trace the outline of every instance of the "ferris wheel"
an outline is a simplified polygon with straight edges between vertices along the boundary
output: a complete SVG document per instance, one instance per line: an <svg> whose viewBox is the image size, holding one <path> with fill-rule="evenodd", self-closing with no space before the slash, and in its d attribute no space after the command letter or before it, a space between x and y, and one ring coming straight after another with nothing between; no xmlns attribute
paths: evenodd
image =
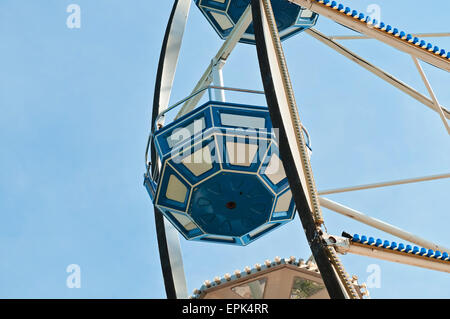
<svg viewBox="0 0 450 319"><path fill-rule="evenodd" d="M449 178L450 173L334 189L318 192L310 162L312 148L311 138L300 117L281 41L302 33L306 33L435 112L450 136L450 111L441 105L420 62L425 62L445 72L450 72L450 53L424 39L431 36L449 36L449 34L410 34L335 1L323 0L194 0L195 5L224 42L199 81L188 96L175 104L169 104L183 37L192 0L175 0L163 41L156 80L150 133L146 150L144 184L153 202L160 258L167 298L188 298L179 238L219 245L223 244L245 246L290 222L298 215L312 254L308 262L278 258L210 281L194 292L193 298L243 297L274 298L324 298L359 299L368 295L368 291L346 272L338 254L353 254L450 273L450 249L328 199L324 195L379 188ZM369 38L381 42L411 57L430 98L348 49L336 40ZM256 46L260 71L264 91L224 86L222 70L238 42ZM329 234L324 224L323 207L396 237L404 243L358 234ZM320 15L359 34L354 36L326 36L314 28ZM227 98L229 92L265 96L266 106L237 103ZM276 274L285 280L278 284L297 288L295 295L278 287L266 287L266 277ZM208 92L207 102L200 105L201 98ZM169 112L175 112L176 116L168 117ZM308 289L302 290L306 281Z"/></svg>

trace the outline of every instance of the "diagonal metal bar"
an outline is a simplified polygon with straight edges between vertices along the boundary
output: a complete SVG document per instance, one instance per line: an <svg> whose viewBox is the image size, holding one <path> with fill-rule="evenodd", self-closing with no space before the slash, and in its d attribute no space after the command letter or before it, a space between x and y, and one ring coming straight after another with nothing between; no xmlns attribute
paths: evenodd
<svg viewBox="0 0 450 319"><path fill-rule="evenodd" d="M428 107L432 110L437 112L433 101L419 92L398 79L392 75L377 67L367 61L342 45L332 40L325 35L314 29L310 29L305 31L305 32L344 56L367 70L418 101ZM450 111L443 107L441 107L447 119L450 119Z"/></svg>
<svg viewBox="0 0 450 319"><path fill-rule="evenodd" d="M447 58L426 49L418 46L406 40L395 35L373 27L374 26L339 11L323 3L310 0L288 0L288 1L307 8L319 14L360 33L373 38L407 54L412 55L440 69L450 72L450 62Z"/></svg>
<svg viewBox="0 0 450 319"><path fill-rule="evenodd" d="M426 87L430 95L431 96L436 110L440 116L443 123L446 129L448 134L450 135L450 128L442 108L440 105L438 100L427 78L425 73L418 60L413 55L412 58L417 68Z"/></svg>
<svg viewBox="0 0 450 319"><path fill-rule="evenodd" d="M223 44L216 55L213 59L211 63L205 71L199 81L194 88L192 92L196 92L208 86L212 83L213 79L211 74L213 70L218 63L225 63L231 53L249 26L252 20L251 9L250 4L234 27L227 39ZM192 110L198 103L201 99L203 95L203 92L192 99L185 103L181 109L178 113L175 119L177 119Z"/></svg>
<svg viewBox="0 0 450 319"><path fill-rule="evenodd" d="M444 174L421 177L392 181L384 182L369 184L340 188L332 189L322 191L318 191L319 195L325 195L341 193L348 192L363 190L379 188L399 185L408 184L436 180L441 179L450 178L450 173L448 174Z"/></svg>
<svg viewBox="0 0 450 319"><path fill-rule="evenodd" d="M338 213L344 216L349 217L369 226L373 227L380 230L400 238L416 244L428 249L437 250L442 252L446 251L450 251L449 249L443 246L434 243L409 232L403 230L378 219L371 217L360 212L335 202L323 197L320 197L320 204L324 207L330 210Z"/></svg>

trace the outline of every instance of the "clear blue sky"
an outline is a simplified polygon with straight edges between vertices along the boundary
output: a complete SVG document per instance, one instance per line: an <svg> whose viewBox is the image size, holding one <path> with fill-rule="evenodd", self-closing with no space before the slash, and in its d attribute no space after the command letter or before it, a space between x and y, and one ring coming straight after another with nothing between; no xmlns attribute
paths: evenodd
<svg viewBox="0 0 450 319"><path fill-rule="evenodd" d="M152 204L142 184L145 145L148 131L155 76L162 40L173 1L124 0L1 0L0 8L0 298L165 298L155 235ZM284 45L302 119L311 133L314 151L312 161L318 188L321 189L450 172L450 142L438 115L308 36L299 35L286 41ZM449 180L329 196L330 198L444 245L450 246ZM307 259L310 254L297 217L293 222L245 248L181 241L189 291L201 285L204 280L278 256L285 257L293 255ZM370 290L374 298L450 297L450 275L356 256L344 256L343 260L347 270L365 280L367 265L378 264L382 269L381 288ZM173 103L189 93L222 43L196 7L192 6L173 94ZM422 1L380 1L382 20L409 32L448 32L449 1L430 1L424 9ZM344 43L368 59L426 93L410 57L372 40ZM238 45L224 70L226 86L262 89L255 49L249 45ZM387 239L394 238L324 210L325 220L330 233L362 233ZM442 104L450 107L450 75L427 65L423 65ZM81 268L81 289L66 288L66 266L77 263ZM81 6L81 29L68 29L66 8L71 2ZM347 30L321 17L316 28L328 34L348 34ZM342 2L362 12L375 1L346 1ZM431 41L450 50L450 38Z"/></svg>

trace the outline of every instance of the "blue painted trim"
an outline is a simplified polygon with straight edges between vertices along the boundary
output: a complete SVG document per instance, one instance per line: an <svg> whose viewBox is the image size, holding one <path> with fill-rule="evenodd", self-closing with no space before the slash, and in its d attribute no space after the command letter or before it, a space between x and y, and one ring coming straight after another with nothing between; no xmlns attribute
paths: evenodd
<svg viewBox="0 0 450 319"><path fill-rule="evenodd" d="M278 147L275 143L271 143L270 147L268 151L267 155L264 159L264 161L258 174L273 190L277 194L288 187L289 187L289 183L287 178L285 178L276 184L273 183L266 174L266 171L273 153L277 154L281 161L281 155ZM283 167L280 169L284 169Z"/></svg>
<svg viewBox="0 0 450 319"><path fill-rule="evenodd" d="M354 234L350 241L370 246L375 246L380 248L387 249L394 251L397 251L412 255L418 255L423 257L442 260L446 261L450 261L450 257L447 252L434 251L431 249L421 248L417 246L406 245L402 243L397 244L395 241L391 243L387 240L375 239L371 236L368 241L365 235L360 236L359 234Z"/></svg>
<svg viewBox="0 0 450 319"><path fill-rule="evenodd" d="M353 10L347 7L342 11L343 5L339 4L334 1L330 2L329 0L314 0L315 2L326 5L344 14L357 18L363 22L367 23L375 28L390 34L403 40L410 43L434 53L446 59L450 60L450 54L443 49L440 50L438 46L433 46L431 43L427 43L425 40L421 40L417 37L412 38L412 35L384 23L380 21L368 19L364 15L363 13L358 13L358 10Z"/></svg>

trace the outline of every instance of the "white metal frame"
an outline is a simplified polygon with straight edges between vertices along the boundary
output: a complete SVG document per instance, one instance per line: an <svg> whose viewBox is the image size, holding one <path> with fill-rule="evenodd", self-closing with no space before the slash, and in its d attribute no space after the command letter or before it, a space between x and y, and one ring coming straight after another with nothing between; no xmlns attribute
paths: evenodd
<svg viewBox="0 0 450 319"><path fill-rule="evenodd" d="M434 106L436 111L437 111L440 116L443 123L447 131L448 135L450 135L450 128L446 118L445 117L444 112L427 78L425 73L420 64L418 60L415 56L411 56L417 68L426 87L433 101Z"/></svg>
<svg viewBox="0 0 450 319"><path fill-rule="evenodd" d="M350 16L344 14L330 7L311 0L288 0L288 1L307 8L308 9L319 14L360 33L384 43L394 48L420 59L441 69L448 71L450 71L450 63L448 60L428 51L389 34Z"/></svg>
<svg viewBox="0 0 450 319"><path fill-rule="evenodd" d="M328 37L313 29L306 30L307 33L333 49L438 113L450 135L450 128L447 121L450 117L450 111L441 106L418 60L422 60L446 71L450 71L450 63L440 57L418 47L391 36L358 20L348 16L344 16L335 10L310 0L287 0L329 18L362 34L361 36L338 36ZM289 145L302 181L302 185L307 196L309 208L319 214L322 206L358 221L429 249L450 252L447 248L405 231L401 229L325 198L319 197L320 206L316 207L314 197L318 195L315 189L314 180L307 182L305 178L313 173L306 174L309 168L309 158L305 159L301 149L304 143L295 136L295 124L289 114L295 101L285 92L287 85L280 70L274 74L280 77L276 82L285 84L278 89L280 105L284 122L288 124L288 133ZM374 39L389 45L412 56L414 62L431 97L430 99L383 70L371 64L334 40L369 39ZM206 87L213 83L220 87L224 87L222 70L229 56L252 21L251 7L249 5L229 36L209 65L192 92L201 92L185 103L177 114L176 119L192 110L199 102ZM353 253L436 270L449 272L447 267L444 271L440 266L423 265L422 261L396 255L390 252L349 244L345 249L336 245L336 251L344 253ZM164 80L160 108L163 112L168 106L182 38L185 26L179 26L182 32L173 38L174 50L168 53L172 64L165 66L169 75ZM384 187L445 178L450 178L450 173L431 176L350 187L319 192L320 195ZM181 258L178 235L171 230L172 226L165 220L166 232L170 238L172 254ZM175 271L184 275L177 280L181 288L179 295L185 297L185 288L184 271ZM225 101L225 95L223 90L216 90L216 99ZM420 34L421 37L438 36L449 36L450 32L439 34ZM178 263L182 269L182 259L174 258L171 263ZM279 63L276 56L272 56L273 65ZM265 32L269 32L269 27L265 25Z"/></svg>
<svg viewBox="0 0 450 319"><path fill-rule="evenodd" d="M450 113L445 107L441 106L420 64L419 59L446 71L450 71L450 62L428 51L404 41L350 16L345 15L329 6L324 5L311 0L287 0L293 3L300 5L362 34L361 36L340 36L328 37L313 29L306 30L307 33L341 54L417 100L438 113L449 135L450 129L447 121L450 117ZM430 99L383 70L373 65L340 44L333 39L367 39L369 38L378 40L410 55L414 62L431 97ZM421 246L430 249L449 252L448 248L424 239L401 229L325 198L320 197L320 205L331 210L383 231ZM443 266L440 262L432 266L420 259L412 260L410 256L399 255L388 250L379 250L367 248L362 245L349 245L344 253L348 252L417 266L442 271L450 272L450 268L447 263ZM450 177L450 173L425 177L408 179L330 190L319 193L321 194L329 194L399 185L432 180ZM450 36L449 32L439 34L422 34L421 37L440 36ZM341 254L343 249L340 250L334 245Z"/></svg>
<svg viewBox="0 0 450 319"><path fill-rule="evenodd" d="M320 197L320 204L324 207L329 209L342 215L356 220L367 225L375 228L400 238L416 244L428 249L437 250L442 252L446 252L450 251L449 249L441 245L439 245L396 227L385 222L366 215L360 212L335 202L323 197Z"/></svg>
<svg viewBox="0 0 450 319"><path fill-rule="evenodd" d="M442 174L422 177L412 178L392 181L384 182L369 184L361 185L332 189L321 191L319 191L319 195L325 195L341 193L354 191L372 189L384 187L401 185L422 182L436 180L450 178L450 173L446 174Z"/></svg>
<svg viewBox="0 0 450 319"><path fill-rule="evenodd" d="M370 63L355 53L325 35L314 29L310 29L305 31L308 34L326 45L350 60L354 62L393 86L420 102L434 111L439 112L436 108L434 101L406 84L392 75ZM446 107L441 106L441 110L445 113L445 118L450 119L450 111L445 108Z"/></svg>
<svg viewBox="0 0 450 319"><path fill-rule="evenodd" d="M421 256L388 249L382 247L370 246L364 244L356 243L347 238L325 234L324 237L327 244L335 248L339 253L344 254L350 253L363 256L380 259L386 261L399 263L423 268L443 272L450 273L450 262Z"/></svg>

